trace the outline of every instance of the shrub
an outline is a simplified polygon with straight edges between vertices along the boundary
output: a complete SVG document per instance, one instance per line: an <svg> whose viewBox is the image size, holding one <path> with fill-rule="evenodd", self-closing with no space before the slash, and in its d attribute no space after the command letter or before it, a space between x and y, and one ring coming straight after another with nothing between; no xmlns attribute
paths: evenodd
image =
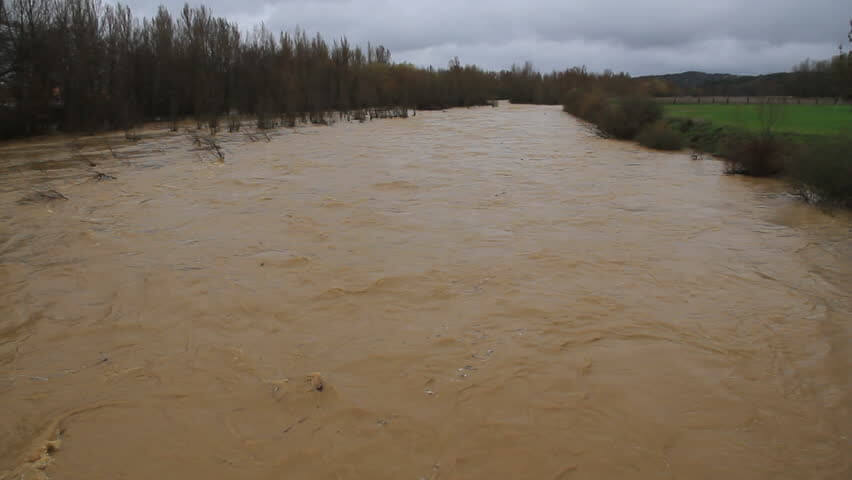
<svg viewBox="0 0 852 480"><path fill-rule="evenodd" d="M603 136L626 140L634 138L641 126L636 118L630 118L625 110L618 104L610 104L600 111L596 122L600 131Z"/></svg>
<svg viewBox="0 0 852 480"><path fill-rule="evenodd" d="M597 91L585 91L577 89L573 89L565 94L563 100L563 110L577 117L589 122L596 123L600 113L608 107L608 103L604 95Z"/></svg>
<svg viewBox="0 0 852 480"><path fill-rule="evenodd" d="M633 139L644 126L655 122L662 117L662 111L660 106L650 98L628 97L616 100L601 111L597 123L599 128L603 134L620 139Z"/></svg>
<svg viewBox="0 0 852 480"><path fill-rule="evenodd" d="M595 123L600 113L608 107L608 102L605 96L599 92L593 91L581 97L578 108L578 116L588 121Z"/></svg>
<svg viewBox="0 0 852 480"><path fill-rule="evenodd" d="M722 149L725 160L725 172L731 174L741 174L753 176L771 176L782 172L784 165L784 159L785 143L778 137L772 135L762 134L755 135L747 134L728 140Z"/></svg>
<svg viewBox="0 0 852 480"><path fill-rule="evenodd" d="M618 98L612 101L608 100L602 93L595 91L584 92L576 89L567 93L563 98L563 110L585 120L595 124L602 136L624 139L633 139L644 126L655 122L661 119L663 114L662 107L650 97L636 95Z"/></svg>
<svg viewBox="0 0 852 480"><path fill-rule="evenodd" d="M576 114L579 106L580 101L583 95L583 92L576 88L570 90L564 94L562 99L563 111L567 113Z"/></svg>
<svg viewBox="0 0 852 480"><path fill-rule="evenodd" d="M663 116L663 107L651 97L636 95L624 97L618 99L617 104L623 112L626 119L638 126L637 131L644 126L659 121Z"/></svg>
<svg viewBox="0 0 852 480"><path fill-rule="evenodd" d="M787 167L790 178L797 192L808 200L834 205L852 208L852 140L837 138L836 139L814 140L794 150Z"/></svg>
<svg viewBox="0 0 852 480"><path fill-rule="evenodd" d="M683 141L681 136L662 121L658 121L643 128L637 136L636 139L640 144L646 147L659 150L680 150L683 146Z"/></svg>

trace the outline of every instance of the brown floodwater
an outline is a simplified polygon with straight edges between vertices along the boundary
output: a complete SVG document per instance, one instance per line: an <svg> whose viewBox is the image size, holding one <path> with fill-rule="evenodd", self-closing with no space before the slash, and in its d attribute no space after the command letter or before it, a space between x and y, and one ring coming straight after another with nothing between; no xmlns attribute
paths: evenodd
<svg viewBox="0 0 852 480"><path fill-rule="evenodd" d="M725 176L717 159L691 160L688 152L662 153L596 137L556 107L507 106L419 113L413 118L277 130L269 137L220 133L225 160L194 144L189 134L150 128L134 143L119 134L80 138L58 137L0 144L0 479L111 479L474 479L519 478L849 479L852 475L852 217L802 204L781 182ZM68 198L51 199L35 194L51 189ZM117 177L95 180L95 171Z"/></svg>

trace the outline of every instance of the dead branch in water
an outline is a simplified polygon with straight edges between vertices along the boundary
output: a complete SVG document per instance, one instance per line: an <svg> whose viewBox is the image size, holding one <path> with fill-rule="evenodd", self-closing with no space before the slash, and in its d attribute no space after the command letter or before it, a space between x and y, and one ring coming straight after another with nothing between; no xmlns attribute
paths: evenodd
<svg viewBox="0 0 852 480"><path fill-rule="evenodd" d="M187 129L186 132L191 138L194 145L200 147L202 146L200 135L198 133L190 131L191 130Z"/></svg>
<svg viewBox="0 0 852 480"><path fill-rule="evenodd" d="M233 133L235 132L239 132L242 125L241 118L237 114L233 114L229 116L228 125L229 132Z"/></svg>
<svg viewBox="0 0 852 480"><path fill-rule="evenodd" d="M218 157L220 161L224 161L225 157L224 149L218 144L213 136L203 137L197 133L193 132L189 132L194 145L214 153Z"/></svg>
<svg viewBox="0 0 852 480"><path fill-rule="evenodd" d="M140 137L134 128L131 127L125 131L125 139L129 141L135 142L141 139L140 138Z"/></svg>
<svg viewBox="0 0 852 480"><path fill-rule="evenodd" d="M212 137L208 137L204 139L204 140L208 148L216 154L220 161L224 161L225 157L224 152L219 144Z"/></svg>
<svg viewBox="0 0 852 480"><path fill-rule="evenodd" d="M57 200L68 200L68 197L54 189L49 189L44 191L37 191L25 196L18 201L19 204L26 204L52 201Z"/></svg>
<svg viewBox="0 0 852 480"><path fill-rule="evenodd" d="M112 147L112 146L108 140L106 142L107 147L110 152L110 153L114 160L118 158ZM90 162L90 166L96 166L95 164L91 163Z"/></svg>
<svg viewBox="0 0 852 480"><path fill-rule="evenodd" d="M207 122L210 134L210 135L214 136L218 133L220 122L218 115L215 114L211 114Z"/></svg>
<svg viewBox="0 0 852 480"><path fill-rule="evenodd" d="M370 120L377 119L404 118L408 118L409 115L407 106L390 106L386 107L375 107L368 109L368 113Z"/></svg>

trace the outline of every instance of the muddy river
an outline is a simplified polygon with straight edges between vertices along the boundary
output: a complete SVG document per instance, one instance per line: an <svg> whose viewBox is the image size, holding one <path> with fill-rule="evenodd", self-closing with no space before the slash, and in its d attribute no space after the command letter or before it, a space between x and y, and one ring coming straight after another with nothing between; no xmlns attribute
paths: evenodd
<svg viewBox="0 0 852 480"><path fill-rule="evenodd" d="M117 135L51 138L0 144L0 479L574 479L850 479L852 473L852 216L825 212L794 199L781 182L724 176L719 162L597 138L556 107L505 106L420 113L413 118L274 131L270 136L220 133L224 162L186 133L149 128L136 143Z"/></svg>

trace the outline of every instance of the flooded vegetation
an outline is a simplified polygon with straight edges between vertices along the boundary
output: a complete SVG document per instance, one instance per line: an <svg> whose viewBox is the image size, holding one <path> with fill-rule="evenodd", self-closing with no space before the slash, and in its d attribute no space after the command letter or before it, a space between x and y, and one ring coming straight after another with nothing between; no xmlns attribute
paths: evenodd
<svg viewBox="0 0 852 480"><path fill-rule="evenodd" d="M174 12L161 5L152 17L135 16L128 6L88 0L0 0L0 138L25 137L56 131L92 133L120 129L132 138L137 124L168 119L174 128L181 119L191 118L215 131L225 122L234 130L240 114L254 117L262 128L272 128L278 121L291 125L299 121L325 124L332 113L347 112L381 118L401 116L410 109L441 109L456 106L486 105L497 95L498 75L454 59L444 68L420 68L408 63L392 63L390 50L382 45L353 45L343 36L328 42L319 34L309 37L306 31L272 32L262 24L241 31L236 21L214 15L207 6L185 6Z"/></svg>
<svg viewBox="0 0 852 480"><path fill-rule="evenodd" d="M724 164L710 157L691 160L688 152L666 153L599 137L558 106L501 106L421 112L407 118L259 130L246 124L215 135L216 148L165 125L96 136L37 138L0 145L0 443L0 479L78 478L612 478L848 478L852 358L852 218L845 212L827 213L799 201L777 180L722 175Z"/></svg>

